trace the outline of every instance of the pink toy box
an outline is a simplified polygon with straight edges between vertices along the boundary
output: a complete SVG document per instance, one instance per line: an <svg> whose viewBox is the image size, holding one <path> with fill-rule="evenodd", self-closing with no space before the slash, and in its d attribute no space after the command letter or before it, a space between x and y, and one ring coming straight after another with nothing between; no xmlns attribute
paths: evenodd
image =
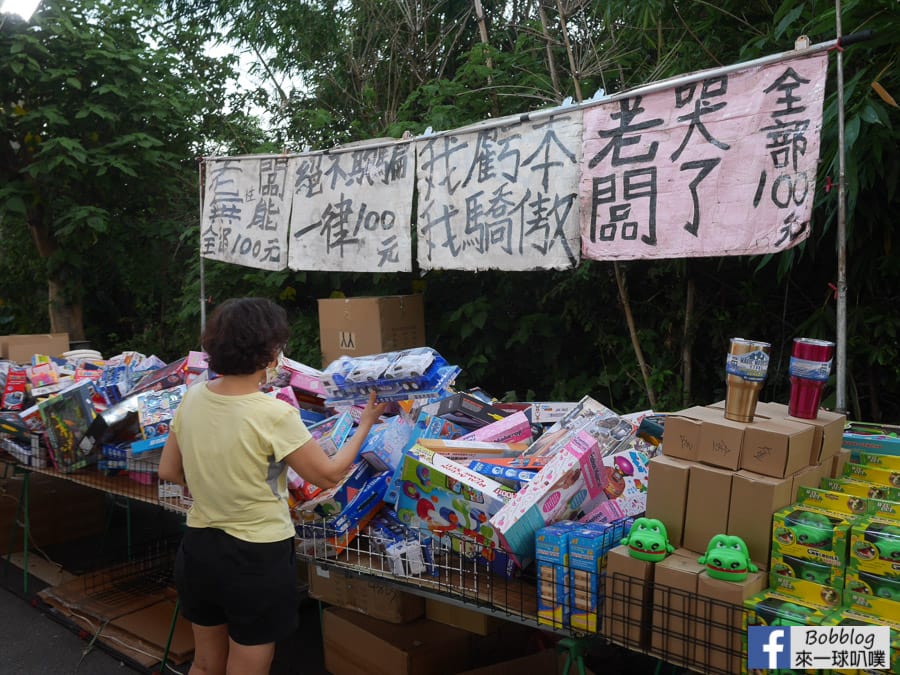
<svg viewBox="0 0 900 675"><path fill-rule="evenodd" d="M596 502L606 498L604 491L608 478L598 441L584 430L574 434L563 448L557 452L529 483L522 488L490 521L500 538L503 548L508 551L518 564L524 568L534 557L535 547L535 533L543 527L565 519L593 507Z"/></svg>

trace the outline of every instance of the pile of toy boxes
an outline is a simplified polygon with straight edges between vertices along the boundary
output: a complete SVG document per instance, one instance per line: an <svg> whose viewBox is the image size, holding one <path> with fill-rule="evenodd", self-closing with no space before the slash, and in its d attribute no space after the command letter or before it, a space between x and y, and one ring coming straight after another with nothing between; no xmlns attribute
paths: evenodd
<svg viewBox="0 0 900 675"><path fill-rule="evenodd" d="M149 485L155 482L160 453L168 432L168 426L187 385L207 373L203 354L194 352L171 364L133 352L127 352L110 359L102 359L98 353L88 356L82 350L55 356L35 354L27 365L9 361L0 361L0 427L3 449L24 464L38 468L52 468L67 473L90 467L107 474L123 473L138 482Z"/></svg>
<svg viewBox="0 0 900 675"><path fill-rule="evenodd" d="M656 563L633 560L624 546L608 553L606 603L610 610L603 632L616 642L649 649L651 653L672 663L703 664L714 671L739 672L746 667L745 626L749 625L796 625L856 622L895 626L900 620L900 566L889 554L900 540L894 536L900 505L886 501L898 496L891 487L890 457L862 454L842 449L845 417L822 410L814 421L789 418L783 405L761 403L753 423L741 424L725 420L721 404L666 415L661 453L648 462L651 481L646 515L664 523L675 553ZM721 537L738 536L746 545L746 556L732 564L741 582L712 578L699 560Z"/></svg>

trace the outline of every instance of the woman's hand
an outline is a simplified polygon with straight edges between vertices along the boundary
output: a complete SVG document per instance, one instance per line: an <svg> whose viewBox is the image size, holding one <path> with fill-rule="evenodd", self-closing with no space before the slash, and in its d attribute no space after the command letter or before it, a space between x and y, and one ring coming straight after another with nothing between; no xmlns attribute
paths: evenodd
<svg viewBox="0 0 900 675"><path fill-rule="evenodd" d="M376 396L375 392L370 392L366 406L361 414L359 426L366 426L370 427L376 424L385 411L388 403L384 402L376 404Z"/></svg>

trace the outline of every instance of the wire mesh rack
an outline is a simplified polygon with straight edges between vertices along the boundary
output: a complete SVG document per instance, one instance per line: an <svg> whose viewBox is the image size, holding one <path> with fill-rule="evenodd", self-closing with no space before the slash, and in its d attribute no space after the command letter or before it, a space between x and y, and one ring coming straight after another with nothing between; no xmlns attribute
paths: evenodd
<svg viewBox="0 0 900 675"><path fill-rule="evenodd" d="M746 664L742 607L618 572L607 575L604 564L594 573L564 565L549 579L540 565L530 565L524 571L504 562L502 554L453 532L434 532L408 527L406 540L388 542L370 525L354 533L337 533L332 522L321 518L298 526L297 555L318 565L343 569L361 576L374 577L412 593L446 601L571 638L596 638L689 670L712 675L734 675Z"/></svg>

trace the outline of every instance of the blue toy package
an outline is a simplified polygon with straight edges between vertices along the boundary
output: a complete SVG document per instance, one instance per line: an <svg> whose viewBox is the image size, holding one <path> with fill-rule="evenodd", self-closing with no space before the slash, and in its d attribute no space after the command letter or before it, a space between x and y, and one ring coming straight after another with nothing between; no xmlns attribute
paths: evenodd
<svg viewBox="0 0 900 675"><path fill-rule="evenodd" d="M371 428L360 450L359 456L369 463L377 471L395 471L401 462L404 449L409 446L413 428L403 415L397 415Z"/></svg>
<svg viewBox="0 0 900 675"><path fill-rule="evenodd" d="M476 472L489 477L517 491L533 479L537 472L514 467L488 463L478 460L469 461L468 467Z"/></svg>
<svg viewBox="0 0 900 675"><path fill-rule="evenodd" d="M449 386L461 371L459 367L450 365L433 349L425 347L359 357L343 356L331 363L322 373L320 380L328 395L326 403L331 406L349 403L363 404L371 392L375 392L378 401L396 401L433 396L437 392Z"/></svg>
<svg viewBox="0 0 900 675"><path fill-rule="evenodd" d="M569 558L569 532L578 526L574 521L562 521L542 528L535 533L535 561L538 582L537 605L538 623L558 629L568 627L570 618L570 590L568 574Z"/></svg>
<svg viewBox="0 0 900 675"><path fill-rule="evenodd" d="M369 525L369 535L376 550L384 554L394 575L399 576L419 576L423 574L434 576L438 574L432 551L433 541L430 537L420 538L417 532L403 524L393 509L384 507L373 519Z"/></svg>
<svg viewBox="0 0 900 675"><path fill-rule="evenodd" d="M384 505L382 500L390 477L386 471L368 479L344 506L337 516L326 518L323 526L302 522L296 526L298 537L302 540L299 544L300 548L320 556L337 555L341 553L350 545Z"/></svg>

